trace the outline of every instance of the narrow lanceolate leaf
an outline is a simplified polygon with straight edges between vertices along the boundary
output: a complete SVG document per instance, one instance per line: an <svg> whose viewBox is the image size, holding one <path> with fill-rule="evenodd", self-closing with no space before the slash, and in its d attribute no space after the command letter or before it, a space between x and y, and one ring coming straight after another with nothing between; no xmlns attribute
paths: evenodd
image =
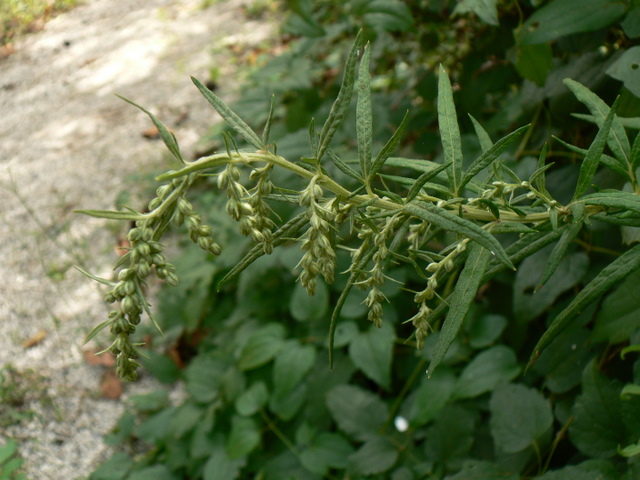
<svg viewBox="0 0 640 480"><path fill-rule="evenodd" d="M361 45L361 32L359 32L346 60L344 72L343 81L337 97L333 104L328 118L322 128L318 142L317 160L320 161L331 141L337 129L343 121L349 106L353 92L355 80L355 68L358 55L358 51Z"/></svg>
<svg viewBox="0 0 640 480"><path fill-rule="evenodd" d="M600 162L604 165L617 173L626 179L630 181L628 166L623 162L607 154L603 153L600 158ZM554 136L553 138L564 146L571 151L577 153L581 155L586 156L588 150L570 144L559 138Z"/></svg>
<svg viewBox="0 0 640 480"><path fill-rule="evenodd" d="M493 146L493 142L489 135L486 131L476 119L470 114L468 114L472 122L477 136L483 153L489 150Z"/></svg>
<svg viewBox="0 0 640 480"><path fill-rule="evenodd" d="M639 166L640 162L640 133L638 133L634 141L630 156L630 161L633 171Z"/></svg>
<svg viewBox="0 0 640 480"><path fill-rule="evenodd" d="M92 274L84 269L77 265L74 265L74 269L75 268L81 273L87 277L93 280L110 287L114 287L116 284L115 282L102 278Z"/></svg>
<svg viewBox="0 0 640 480"><path fill-rule="evenodd" d="M584 196L579 201L584 201L585 205L597 205L610 208L614 208L624 210L629 210L640 214L640 196L632 193L619 191L617 192L601 192Z"/></svg>
<svg viewBox="0 0 640 480"><path fill-rule="evenodd" d="M126 98L116 94L120 98L130 104L138 108L148 115L156 127L161 138L169 150L181 163L185 163L181 155L180 149L174 134L155 116L150 112L144 108L130 100Z"/></svg>
<svg viewBox="0 0 640 480"><path fill-rule="evenodd" d="M600 127L598 134L589 148L580 169L576 190L574 194L573 200L580 198L590 186L598 166L611 128L612 122L615 117L615 111L617 107L619 98L614 103L613 107L609 111L604 122Z"/></svg>
<svg viewBox="0 0 640 480"><path fill-rule="evenodd" d="M392 155L400 140L408 123L409 113L407 110L401 123L392 136L383 147L377 155L372 164L369 174L369 178L371 178L378 173L387 160Z"/></svg>
<svg viewBox="0 0 640 480"><path fill-rule="evenodd" d="M420 175L416 181L412 184L406 197L406 203L412 201L418 194L423 186L430 180L436 176L441 172L447 168L451 165L447 163L431 170L427 171Z"/></svg>
<svg viewBox="0 0 640 480"><path fill-rule="evenodd" d="M363 178L368 178L371 164L372 146L372 111L369 67L371 51L367 43L360 65L358 77L358 93L356 111L356 130L359 162L361 171Z"/></svg>
<svg viewBox="0 0 640 480"><path fill-rule="evenodd" d="M563 231L563 233L560 239L554 248L546 264L540 280L536 287L536 291L540 289L555 272L564 256L564 254L570 244L580 231L583 225L582 220L571 225Z"/></svg>
<svg viewBox="0 0 640 480"><path fill-rule="evenodd" d="M254 131L234 112L218 97L195 77L191 77L192 81L207 100L216 110L226 122L231 127L246 140L245 141L260 151L266 148L262 141Z"/></svg>
<svg viewBox="0 0 640 480"><path fill-rule="evenodd" d="M99 210L76 210L73 212L83 214L99 218L104 218L108 219L121 220L137 221L146 218L144 214L137 213L133 212L119 211Z"/></svg>
<svg viewBox="0 0 640 480"><path fill-rule="evenodd" d="M420 202L413 202L404 206L404 210L411 215L421 218L445 230L461 234L483 246L492 253L505 265L510 268L515 270L515 268L502 246L497 239L474 223L468 220L453 214L446 210L431 204Z"/></svg>
<svg viewBox="0 0 640 480"><path fill-rule="evenodd" d="M433 353L432 359L427 372L430 376L442 360L451 344L455 338L474 299L477 291L481 285L481 281L490 258L490 252L476 243L471 243L468 248L469 249L467 261L456 284L455 290L448 299L449 306L449 312L441 329L440 334Z"/></svg>
<svg viewBox="0 0 640 480"><path fill-rule="evenodd" d="M451 163L451 167L447 171L452 189L457 192L461 177L463 157L461 146L461 139L453 97L452 89L449 78L443 66L440 65L437 106L439 130L444 151L444 163Z"/></svg>
<svg viewBox="0 0 640 480"><path fill-rule="evenodd" d="M268 117L263 130L262 139L262 145L268 145L270 133L271 126L274 113L275 99L275 95L272 95L271 99L269 112Z"/></svg>
<svg viewBox="0 0 640 480"><path fill-rule="evenodd" d="M327 149L326 153L334 165L340 170L347 175L359 181L363 180L361 176L352 168L335 154L331 149Z"/></svg>
<svg viewBox="0 0 640 480"><path fill-rule="evenodd" d="M533 184L541 193L549 198L553 198L548 191L546 187L546 171L553 166L554 163L546 164L546 157L548 149L548 145L549 144L545 143L540 153L539 158L537 163L537 167L536 171L532 174L529 180L531 184Z"/></svg>
<svg viewBox="0 0 640 480"><path fill-rule="evenodd" d="M572 320L582 312L584 308L600 297L616 284L640 268L640 243L620 256L606 267L588 284L583 288L573 300L554 320L538 342L530 359L530 365L537 359L541 352L545 348L563 331L570 325Z"/></svg>
<svg viewBox="0 0 640 480"><path fill-rule="evenodd" d="M469 168L465 173L459 183L457 191L460 191L472 178L489 165L504 152L504 151L517 137L530 126L526 125L514 131L501 139L493 145L471 164Z"/></svg>
<svg viewBox="0 0 640 480"><path fill-rule="evenodd" d="M578 100L584 104L595 118L597 124L601 129L609 112L609 108L603 100L580 83L570 79L565 79L563 82L574 94ZM607 143L616 158L625 163L629 163L630 147L630 143L623 126L617 116L612 122L610 131L608 137Z"/></svg>

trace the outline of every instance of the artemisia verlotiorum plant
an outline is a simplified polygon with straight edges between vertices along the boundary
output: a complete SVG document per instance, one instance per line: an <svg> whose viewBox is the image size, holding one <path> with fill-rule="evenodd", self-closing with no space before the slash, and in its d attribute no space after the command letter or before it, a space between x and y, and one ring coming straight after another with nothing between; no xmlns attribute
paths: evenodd
<svg viewBox="0 0 640 480"><path fill-rule="evenodd" d="M494 143L484 129L472 118L483 153L465 168L450 79L442 66L439 74L438 119L444 155L444 163L391 157L407 125L407 116L379 152L372 152L372 111L369 68L370 50L358 37L347 57L342 85L327 119L318 133L312 121L309 131L311 156L294 161L279 156L269 137L273 106L261 137L198 80L193 78L195 85L229 125L244 139L251 149L238 149L232 139L225 137L226 151L188 162L183 159L176 138L153 114L138 106L152 119L169 151L182 163L182 168L159 175L160 186L147 212L81 210L91 216L136 222L128 234L130 249L118 262L117 282L82 273L110 287L105 300L118 305L104 322L93 329L88 340L108 326L114 339L108 350L117 355L117 372L123 378L134 379L138 365L137 345L130 340L145 311L153 320L142 286L152 271L172 286L179 282L174 267L163 257L161 239L170 226L185 226L192 241L215 256L223 251L186 196L198 177L213 177L218 188L227 194L226 211L256 244L220 283L229 281L262 255L269 254L284 242L299 241L302 251L298 280L312 296L319 276L329 283L334 281L337 249L346 248L351 255L348 280L332 314L329 335L331 343L339 313L353 286L367 289L368 318L376 325L382 325L383 284L390 279L385 272L390 264L412 264L424 280L424 288L415 292L415 314L407 320L415 326L415 342L419 348L431 330L441 330L427 373L433 372L456 336L479 287L504 269L512 269L525 258L555 242L538 288L552 276L569 245L585 224L593 220L631 227L640 226L640 199L636 169L640 163L640 134L631 145L621 119L598 97L576 81L566 80L565 84L587 108L600 131L587 151L565 143L568 148L584 157L573 199L564 205L554 199L545 186L545 172L553 165L546 163L546 146L541 151L535 173L523 180L500 160L501 154L530 127L523 126ZM595 276L555 318L533 351L532 360L588 305L640 266L640 244L623 253ZM354 91L356 95L357 162L340 158L330 149L332 140L347 113ZM610 190L587 193L600 163L624 177L632 192ZM272 183L272 171L282 168L305 180L306 186L299 191ZM270 205L277 200L297 204L301 211L279 225ZM327 172L330 163L359 187L347 188ZM358 238L356 246L341 239L344 223ZM240 173L249 169L248 182ZM406 176L407 171L418 172L414 177ZM515 233L517 240L505 246ZM603 153L607 145L612 155Z"/></svg>

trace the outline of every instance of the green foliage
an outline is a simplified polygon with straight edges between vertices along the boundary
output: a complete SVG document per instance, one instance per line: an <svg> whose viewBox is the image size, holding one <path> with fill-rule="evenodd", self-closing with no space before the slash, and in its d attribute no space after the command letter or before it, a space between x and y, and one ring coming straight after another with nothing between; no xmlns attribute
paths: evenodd
<svg viewBox="0 0 640 480"><path fill-rule="evenodd" d="M152 331L139 320L149 309L143 286L153 269L169 284L159 299L157 325L166 333L162 342L181 368L153 352L145 362L152 373L167 382L183 381L187 398L174 406L162 392L135 398L110 440L132 454L117 453L91 478L296 478L486 479L636 478L640 441L640 362L631 358L640 339L634 288L640 269L638 174L640 155L638 103L626 82L618 99L602 90L616 83L603 72L627 53L591 55L599 49L579 35L587 33L630 53L635 4L598 0L578 4L561 0L504 5L490 1L463 1L448 10L460 22L450 58L451 40L431 49L414 49L417 43L451 38L446 0L418 6L398 1L290 2L286 31L303 37L255 73L260 81L231 108L195 78L194 83L229 126L215 152L189 162L181 157L177 141L169 132L162 140L180 164L157 178L161 184L147 211L84 211L94 216L133 221L130 252L120 262L117 282L90 276L108 286L107 298L117 309L90 336L109 326L121 376L135 378L140 346L137 336ZM201 250L186 250L171 264L163 257L161 240L171 226L184 227ZM342 76L336 75L337 55L326 55L328 44L336 51L350 35ZM478 62L497 45L510 60L483 68ZM389 65L388 56L407 58L406 66ZM548 142L550 132L573 141ZM285 103L271 102L269 88ZM570 117L568 108L589 112ZM209 195L216 187L227 196ZM252 127L265 124L261 135Z"/></svg>
<svg viewBox="0 0 640 480"><path fill-rule="evenodd" d="M23 463L23 460L18 456L17 451L18 448L16 440L11 439L3 445L0 445L0 479L5 480L26 480L26 476L22 473L19 470Z"/></svg>

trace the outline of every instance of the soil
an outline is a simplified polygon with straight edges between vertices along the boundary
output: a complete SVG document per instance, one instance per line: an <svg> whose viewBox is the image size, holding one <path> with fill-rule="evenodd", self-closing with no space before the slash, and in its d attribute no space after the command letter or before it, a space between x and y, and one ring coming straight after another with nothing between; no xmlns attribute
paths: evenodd
<svg viewBox="0 0 640 480"><path fill-rule="evenodd" d="M114 249L116 229L109 222L73 213L77 209L112 209L128 190L134 196L150 184L146 181L154 172L174 166L161 142L148 139L151 123L146 115L113 95L120 94L151 110L174 131L187 158L192 157L204 132L218 118L190 81L189 74L207 80L212 66L220 72L218 95L228 99L234 92L237 52L265 42L273 31L272 22L264 19L249 20L243 12L250 0L221 0L204 9L200 0L86 0L82 5L49 21L41 31L16 41L14 54L0 60L0 400L14 385L7 381L16 371L27 392L22 405L0 404L0 446L11 438L17 439L28 479L85 479L96 465L111 454L102 440L126 407L128 396L158 387L150 378L124 386L124 394L102 381L111 367L87 361L82 344L84 336L107 315L107 306L102 302L103 291L72 267L79 264L96 275L110 278L117 255ZM1 420L19 412L22 420L9 426ZM2 371L13 372L2 381Z"/></svg>

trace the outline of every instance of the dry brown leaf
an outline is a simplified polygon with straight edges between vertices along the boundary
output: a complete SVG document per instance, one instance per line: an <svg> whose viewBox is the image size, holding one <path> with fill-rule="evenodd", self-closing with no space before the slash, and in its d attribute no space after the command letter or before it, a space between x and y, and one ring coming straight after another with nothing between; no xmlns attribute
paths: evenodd
<svg viewBox="0 0 640 480"><path fill-rule="evenodd" d="M107 370L103 375L100 386L100 393L102 397L107 399L114 400L119 399L123 392L123 388L121 380L117 377L116 373L112 370Z"/></svg>
<svg viewBox="0 0 640 480"><path fill-rule="evenodd" d="M38 332L22 343L23 348L27 349L37 345L43 341L47 336L48 334L46 330L42 329L41 328Z"/></svg>
<svg viewBox="0 0 640 480"><path fill-rule="evenodd" d="M107 367L111 367L115 366L116 362L115 356L110 352L105 352L99 355L95 354L99 351L94 349L92 350L84 350L83 353L86 362L90 365L98 365Z"/></svg>

